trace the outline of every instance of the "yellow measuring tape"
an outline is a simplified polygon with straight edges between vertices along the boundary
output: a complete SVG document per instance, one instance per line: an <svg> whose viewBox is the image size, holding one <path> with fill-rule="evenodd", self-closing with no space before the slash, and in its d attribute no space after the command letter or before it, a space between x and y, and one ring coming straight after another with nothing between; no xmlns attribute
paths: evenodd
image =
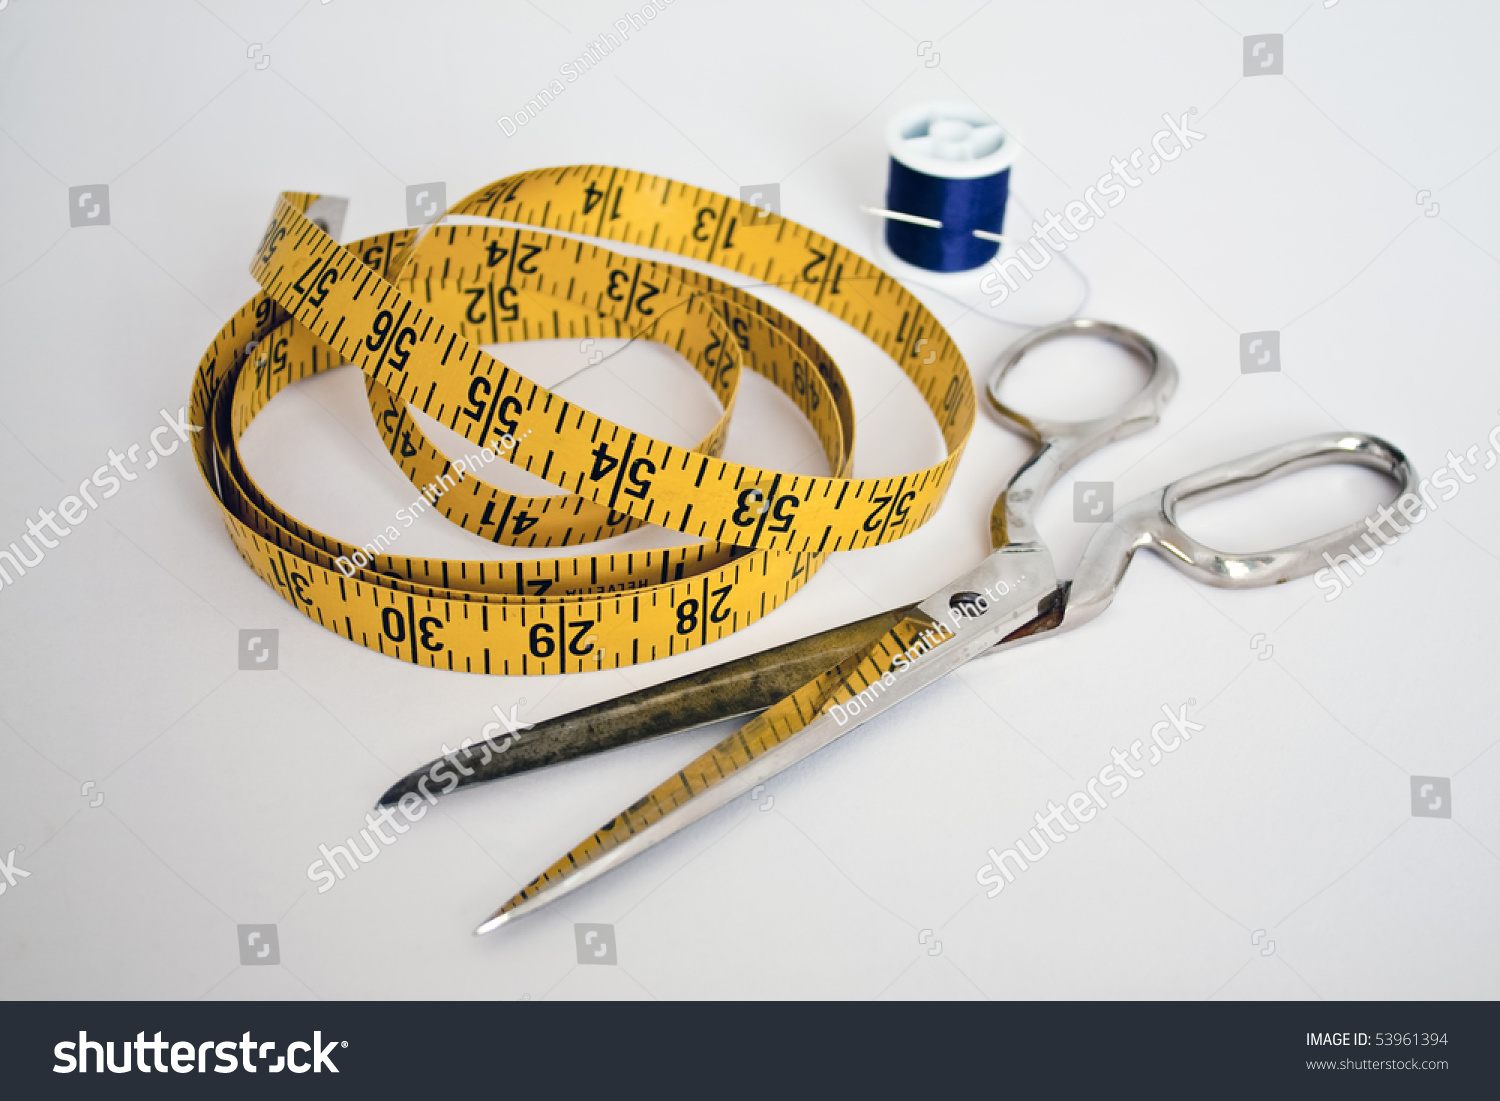
<svg viewBox="0 0 1500 1101"><path fill-rule="evenodd" d="M711 642L760 618L801 587L829 553L887 543L920 527L940 504L974 421L974 391L965 363L948 333L921 303L875 265L791 220L701 188L617 167L578 166L527 171L481 188L447 212L510 223L449 225L386 234L340 245L306 216L315 194L283 193L250 269L262 288L219 332L199 363L191 399L197 460L241 557L297 609L351 641L412 663L477 673L540 674L617 667L661 658ZM372 415L393 458L436 511L470 532L508 546L565 547L588 543L649 523L684 532L697 542L664 550L511 561L429 559L388 554L381 539L361 547L318 532L278 508L255 484L240 460L236 442L257 413L287 384L348 363L363 370ZM532 382L481 350L480 344L587 337L644 338L670 346L698 371L724 407L715 429L694 448L669 444L604 419ZM903 367L935 416L947 449L942 462L910 475L851 479L855 419L847 385L830 355L799 325L755 296L694 270L614 253L581 237L615 240L709 262L802 297L858 329ZM755 468L719 458L742 370L760 373L796 403L822 443L830 475L820 478ZM437 448L419 429L413 408L564 491L535 498L494 487Z"/></svg>

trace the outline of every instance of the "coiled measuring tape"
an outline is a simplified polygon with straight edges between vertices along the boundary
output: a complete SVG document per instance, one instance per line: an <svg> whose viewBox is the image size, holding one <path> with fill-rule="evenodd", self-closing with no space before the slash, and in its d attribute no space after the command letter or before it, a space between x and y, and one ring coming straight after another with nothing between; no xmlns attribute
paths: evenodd
<svg viewBox="0 0 1500 1101"><path fill-rule="evenodd" d="M973 424L975 398L967 367L948 333L921 303L875 265L797 223L705 189L617 167L575 166L522 172L476 191L447 212L509 223L448 225L389 233L340 245L307 215L318 195L282 193L250 269L263 288L221 329L201 359L190 398L197 460L241 557L291 604L326 628L373 650L417 664L477 673L536 674L612 668L661 658L711 642L758 620L798 589L832 552L889 543L924 524L941 502ZM348 363L363 370L371 413L392 457L435 509L463 528L503 546L568 547L595 541L650 522L698 539L672 549L527 560L449 560L374 553L315 530L280 509L256 485L240 460L236 442L257 413L287 384ZM712 388L724 410L712 432L694 448L670 444L606 420L532 382L481 350L481 342L638 336L676 350ZM895 360L916 386L938 423L947 454L937 465L896 478L851 478L855 414L844 379L826 349L791 319L745 291L688 268L617 254L581 237L620 241L709 262L798 295L858 329ZM792 475L720 459L742 370L761 374L789 397L816 431L830 475ZM456 465L421 432L413 408L564 491L541 497L509 493Z"/></svg>

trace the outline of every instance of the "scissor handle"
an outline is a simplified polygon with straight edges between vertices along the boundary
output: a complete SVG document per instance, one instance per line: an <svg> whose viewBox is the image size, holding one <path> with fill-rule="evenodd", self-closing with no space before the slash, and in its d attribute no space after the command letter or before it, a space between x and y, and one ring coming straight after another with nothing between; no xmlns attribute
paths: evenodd
<svg viewBox="0 0 1500 1101"><path fill-rule="evenodd" d="M1038 445L1031 459L1018 470L992 510L991 531L993 548L1039 540L1033 524L1034 508L1059 478L1089 454L1109 443L1135 434L1158 424L1162 409L1175 391L1178 375L1172 359L1147 337L1131 329L1109 322L1082 318L1063 321L1029 333L1002 352L987 384L991 406L1005 424ZM1075 335L1105 340L1137 356L1150 372L1145 386L1113 412L1087 421L1074 422L1026 416L1000 400L1000 388L1005 375L1031 350L1050 341Z"/></svg>
<svg viewBox="0 0 1500 1101"><path fill-rule="evenodd" d="M1175 517L1178 506L1188 500L1203 501L1237 493L1303 469L1346 463L1371 468L1389 477L1399 488L1391 503L1412 491L1417 475L1402 452L1381 438L1358 433L1338 432L1309 437L1215 466L1181 479L1141 497L1119 510L1089 543L1070 589L1063 625L1071 627L1087 621L1108 606L1136 548L1150 547L1191 577L1219 588L1248 588L1276 584L1311 574L1324 563L1323 554L1345 553L1368 533L1367 520L1378 522L1376 514L1314 538L1269 551L1234 555L1208 547L1182 530Z"/></svg>

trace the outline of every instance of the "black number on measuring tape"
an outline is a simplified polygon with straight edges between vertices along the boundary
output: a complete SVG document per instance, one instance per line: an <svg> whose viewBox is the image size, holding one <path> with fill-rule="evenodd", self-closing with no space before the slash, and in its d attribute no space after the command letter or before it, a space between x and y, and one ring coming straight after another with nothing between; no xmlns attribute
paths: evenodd
<svg viewBox="0 0 1500 1101"><path fill-rule="evenodd" d="M305 594L304 587L310 584L310 578L294 571L288 574L285 568L285 563L278 559L270 562L273 578L275 582L281 585L299 601L305 604L312 603Z"/></svg>
<svg viewBox="0 0 1500 1101"><path fill-rule="evenodd" d="M618 466L619 460L608 453L608 445L602 441L592 453L594 460L589 476L591 480L598 481L605 477Z"/></svg>
<svg viewBox="0 0 1500 1101"><path fill-rule="evenodd" d="M709 224L717 220L717 212L710 208L705 207L698 210L692 235L695 240L702 242L709 242L712 237L712 230Z"/></svg>
<svg viewBox="0 0 1500 1101"><path fill-rule="evenodd" d="M735 364L725 355L718 364L708 364L714 368L714 375L711 385L716 389L723 389L726 384L726 376L728 372Z"/></svg>
<svg viewBox="0 0 1500 1101"><path fill-rule="evenodd" d="M516 199L519 189L525 181L521 178L501 185L492 200L499 204L508 204Z"/></svg>
<svg viewBox="0 0 1500 1101"><path fill-rule="evenodd" d="M263 327L267 326L272 318L275 307L275 303L270 298L262 298L256 305L255 314L258 326Z"/></svg>
<svg viewBox="0 0 1500 1101"><path fill-rule="evenodd" d="M915 491L908 491L895 498L890 495L872 498L875 508L869 515L863 525L863 530L874 533L882 527L882 516L894 499L895 503L891 510L890 523L900 526L906 520L910 503L916 496Z"/></svg>
<svg viewBox="0 0 1500 1101"><path fill-rule="evenodd" d="M748 336L748 321L743 317L731 317L726 306L725 313L725 320L735 339L742 351L749 352L750 344Z"/></svg>
<svg viewBox="0 0 1500 1101"><path fill-rule="evenodd" d="M298 278L293 285L293 290L305 296L310 292L312 286L304 286L305 280L324 263L320 258L314 261Z"/></svg>
<svg viewBox="0 0 1500 1101"><path fill-rule="evenodd" d="M498 242L492 241L487 244L486 258L488 267L495 267L508 255L509 250L498 243Z"/></svg>
<svg viewBox="0 0 1500 1101"><path fill-rule="evenodd" d="M724 340L716 334L713 339L704 349L703 358L705 365L716 370L714 385L718 386L721 382L724 373L731 364L731 358ZM744 352L749 352L748 323L743 317L726 318L726 323L735 341Z"/></svg>
<svg viewBox="0 0 1500 1101"><path fill-rule="evenodd" d="M408 360L410 348L418 341L414 327L404 326L397 332L386 361L398 369L403 368ZM384 345L394 326L394 318L390 310L380 310L372 324L372 333L366 337L365 343L370 352L379 352Z"/></svg>
<svg viewBox="0 0 1500 1101"><path fill-rule="evenodd" d="M892 523L898 526L903 525L906 521L910 505L916 495L915 491L909 490L900 496L893 507Z"/></svg>
<svg viewBox="0 0 1500 1101"><path fill-rule="evenodd" d="M373 352L377 352L382 348L394 322L393 314L388 310L380 310L372 324L372 331L365 341L367 348Z"/></svg>
<svg viewBox="0 0 1500 1101"><path fill-rule="evenodd" d="M305 588L311 584L310 578L298 572L292 571L289 576L291 587L297 600L305 605L312 605L312 600L306 595Z"/></svg>
<svg viewBox="0 0 1500 1101"><path fill-rule="evenodd" d="M778 497L772 505L758 487L750 487L740 493L737 509L730 519L738 526L748 527L770 507L771 517L777 522L766 525L765 531L773 533L783 533L788 531L795 517L795 510L799 502L795 495L789 494Z"/></svg>
<svg viewBox="0 0 1500 1101"><path fill-rule="evenodd" d="M588 214L607 196L607 192L600 191L591 181L584 192L584 204L583 213ZM614 198L609 216L611 221L621 217L619 210L620 199L623 193L623 188L614 190Z"/></svg>
<svg viewBox="0 0 1500 1101"><path fill-rule="evenodd" d="M711 591L710 595L715 598L709 617L710 621L716 623L724 622L731 615L730 611L723 606L732 589L732 585L728 585Z"/></svg>
<svg viewBox="0 0 1500 1101"><path fill-rule="evenodd" d="M315 293L308 298L308 302L315 307L320 307L326 299L330 288L338 280L338 271L330 266L318 279L315 286Z"/></svg>
<svg viewBox="0 0 1500 1101"><path fill-rule="evenodd" d="M698 628L699 601L695 598L690 597L675 607L678 621L676 630L678 634L686 635L690 634Z"/></svg>
<svg viewBox="0 0 1500 1101"><path fill-rule="evenodd" d="M403 457L409 458L417 454L417 448L411 443L411 430L407 429L401 435L401 452Z"/></svg>
<svg viewBox="0 0 1500 1101"><path fill-rule="evenodd" d="M811 373L804 362L794 362L793 367L793 386L794 392L805 399L810 410L816 410L821 400L821 393L817 387L811 383Z"/></svg>
<svg viewBox="0 0 1500 1101"><path fill-rule="evenodd" d="M497 319L509 322L514 322L518 320L519 314L519 307L514 300L517 293L515 288L507 285L497 289L497 305L499 310L505 312Z"/></svg>
<svg viewBox="0 0 1500 1101"><path fill-rule="evenodd" d="M280 241L288 234L286 229L273 223L268 229L262 240L262 247L256 260L261 264L268 264Z"/></svg>
<svg viewBox="0 0 1500 1101"><path fill-rule="evenodd" d="M740 492L738 499L738 506L731 519L737 526L746 527L754 523L757 518L765 512L768 506L764 492L757 487L750 487Z"/></svg>
<svg viewBox="0 0 1500 1101"><path fill-rule="evenodd" d="M513 524L513 535L519 536L536 525L541 517L531 517L524 509L512 516Z"/></svg>
<svg viewBox="0 0 1500 1101"><path fill-rule="evenodd" d="M657 468L654 462L648 458L641 457L632 462L627 475L632 486L624 489L624 493L637 499L644 499L649 492L651 483L649 479L642 478L640 473L643 469L650 474L654 474Z"/></svg>
<svg viewBox="0 0 1500 1101"><path fill-rule="evenodd" d="M716 334L713 339L704 349L703 358L705 365L718 371L715 380L715 386L719 384L723 373L730 365L727 354L717 358L719 352L723 347L723 340Z"/></svg>
<svg viewBox="0 0 1500 1101"><path fill-rule="evenodd" d="M361 256L362 262L367 266L377 270L382 267L385 253L384 245L371 245Z"/></svg>
<svg viewBox="0 0 1500 1101"><path fill-rule="evenodd" d="M594 647L593 641L586 637L586 633L596 624L594 620L571 621L566 625L573 633L568 644L568 652L575 656L582 657L593 651Z"/></svg>
<svg viewBox="0 0 1500 1101"><path fill-rule="evenodd" d="M488 311L476 315L476 309L483 301L486 295L487 287L474 287L463 292L471 298L465 313L466 320L474 324L480 324L488 319Z"/></svg>
<svg viewBox="0 0 1500 1101"><path fill-rule="evenodd" d="M639 285L635 303L635 309L639 314L650 316L654 313L654 307L646 307L645 302L659 293L659 289L653 284L643 281Z"/></svg>
<svg viewBox="0 0 1500 1101"><path fill-rule="evenodd" d="M583 213L588 215L601 200L605 197L605 193L601 191L590 181L584 193L584 202Z"/></svg>
<svg viewBox="0 0 1500 1101"><path fill-rule="evenodd" d="M434 637L434 633L443 627L442 619L432 616L417 618L415 629L418 644L425 650L435 653L444 650L444 645L442 641ZM388 607L382 611L382 631L386 638L398 645L407 640L407 618L397 607Z"/></svg>
<svg viewBox="0 0 1500 1101"><path fill-rule="evenodd" d="M815 258L806 264L802 271L802 279L810 283L815 284L821 282L821 276L813 274L815 270L826 261L827 255L814 248L808 248Z"/></svg>
<svg viewBox="0 0 1500 1101"><path fill-rule="evenodd" d="M782 496L777 499L771 511L771 516L775 523L768 523L764 530L771 533L784 533L788 531L795 517L795 510L799 502L795 496L790 494Z"/></svg>
<svg viewBox="0 0 1500 1101"><path fill-rule="evenodd" d="M323 262L319 260L314 262L293 284L293 289L307 298L308 302L315 307L321 306L326 299L330 288L338 280L338 271L330 266L310 285L303 284Z"/></svg>
<svg viewBox="0 0 1500 1101"><path fill-rule="evenodd" d="M553 626L546 622L537 622L531 629L529 639L529 646L531 654L538 658L544 659L553 655L556 650L555 631Z"/></svg>
<svg viewBox="0 0 1500 1101"><path fill-rule="evenodd" d="M538 269L533 261L535 256L542 251L542 247L537 245L525 244L520 246L521 254L517 261L517 269L525 274L536 274Z"/></svg>
<svg viewBox="0 0 1500 1101"><path fill-rule="evenodd" d="M628 302L629 276L625 270L611 269L606 292L607 297L616 302ZM648 316L654 314L656 308L646 306L645 302L659 293L659 287L648 282L639 282L635 288L636 292L633 305L638 313Z"/></svg>
<svg viewBox="0 0 1500 1101"><path fill-rule="evenodd" d="M508 395L501 400L496 412L496 418L503 435L509 435L513 438L517 438L518 426L517 417L523 407L521 402L515 395Z"/></svg>
<svg viewBox="0 0 1500 1101"><path fill-rule="evenodd" d="M468 404L466 408L462 409L462 413L477 423L483 420L484 415L492 389L489 380L483 376L478 376L473 379L468 390Z"/></svg>
<svg viewBox="0 0 1500 1101"><path fill-rule="evenodd" d="M417 342L417 335L413 327L408 326L402 328L397 335L391 351L387 358L387 363L392 365L398 369L404 368L408 360L410 348Z"/></svg>

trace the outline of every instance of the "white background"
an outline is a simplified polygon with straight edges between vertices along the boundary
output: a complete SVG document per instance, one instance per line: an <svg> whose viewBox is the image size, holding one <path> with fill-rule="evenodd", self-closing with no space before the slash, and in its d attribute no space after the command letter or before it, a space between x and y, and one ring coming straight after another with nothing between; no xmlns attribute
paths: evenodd
<svg viewBox="0 0 1500 1101"><path fill-rule="evenodd" d="M192 460L182 451L128 485L0 596L0 852L31 873L0 895L0 996L21 997L1493 998L1500 993L1500 682L1495 675L1500 473L1482 473L1331 603L1310 580L1252 593L1209 590L1142 555L1108 614L1081 632L977 663L588 890L482 940L470 929L555 856L725 732L721 727L506 781L453 799L324 895L305 875L320 846L344 840L387 784L513 705L531 722L922 596L987 552L985 517L1026 447L983 414L944 508L925 529L895 545L836 557L788 606L729 641L672 660L613 673L505 680L422 670L364 651L300 616L239 561ZM0 17L0 542L183 404L202 348L254 289L246 266L279 189L350 196L345 239L405 225L405 185L444 180L450 200L521 168L576 163L620 164L738 195L741 185L779 182L784 213L869 254L880 227L856 208L884 199L886 117L927 98L973 98L1021 141L1008 228L1062 205L1190 108L1205 140L1141 185L1066 252L1093 287L1085 312L1140 328L1176 357L1183 382L1159 429L1099 453L1075 477L1114 483L1117 503L1212 462L1335 426L1385 435L1428 474L1500 425L1495 359L1500 241L1495 9L1482 3L832 3L676 1L509 139L496 120L519 109L628 9L622 3L279 2L10 3ZM271 493L305 520L357 543L414 495L382 450L349 369L283 393L246 435L247 463ZM1188 700L1205 729L993 899L975 881L977 869L1159 719ZM792 306L846 365L859 415L858 475L913 469L934 458L933 431L895 366L859 336L801 303ZM564 387L599 411L686 444L714 415L671 358L635 346ZM1256 525L1223 503L1197 513L1196 534L1251 548L1349 521L1379 499L1367 478L1310 476L1259 503ZM816 471L808 436L763 389L745 394L729 457ZM979 376L1020 332L925 291ZM1087 399L1108 355L1076 344L1047 357L1026 393ZM1079 279L1056 264L1006 304L1010 317L1046 322L1074 308ZM1041 514L1065 576L1093 528L1074 522L1066 483ZM543 381L575 373L587 360L571 344L499 350ZM1243 35L1285 32L1285 75L1242 77ZM403 536L402 552L474 556L490 544L427 524ZM1238 333L1279 330L1282 372L1241 375ZM108 183L111 225L69 229L68 187ZM281 965L240 966L236 924L276 923ZM613 924L619 965L578 966L573 923ZM279 629L279 670L238 672L239 629ZM1451 777L1452 819L1412 817L1411 776Z"/></svg>

